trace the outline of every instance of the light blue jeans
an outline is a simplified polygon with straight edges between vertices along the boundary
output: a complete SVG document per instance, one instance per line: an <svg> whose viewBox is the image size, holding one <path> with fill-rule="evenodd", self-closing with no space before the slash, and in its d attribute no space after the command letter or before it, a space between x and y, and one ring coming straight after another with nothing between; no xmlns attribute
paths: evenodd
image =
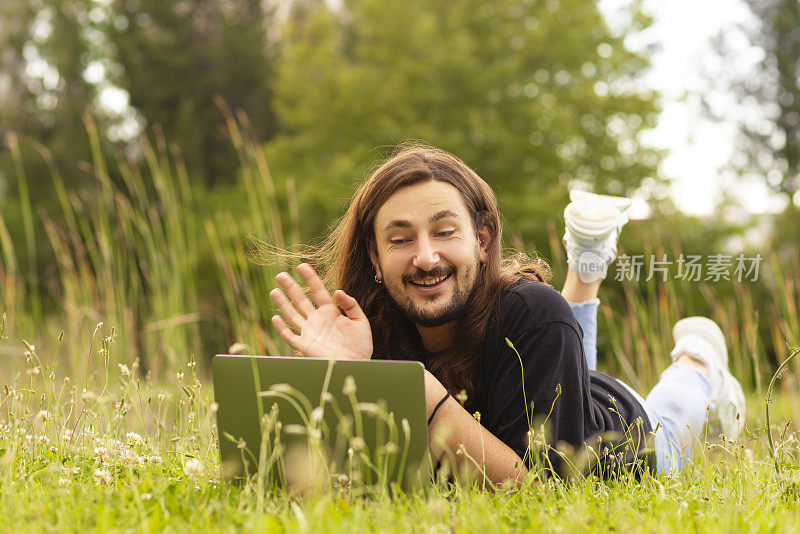
<svg viewBox="0 0 800 534"><path fill-rule="evenodd" d="M654 446L659 474L679 471L693 456L695 442L698 438L706 419L706 407L709 403L711 394L711 383L698 369L673 362L661 375L660 379L645 399L626 384L620 382L642 405L654 432ZM581 303L569 303L584 333L583 342L588 368L595 371L597 367L597 315L599 300L595 300Z"/></svg>

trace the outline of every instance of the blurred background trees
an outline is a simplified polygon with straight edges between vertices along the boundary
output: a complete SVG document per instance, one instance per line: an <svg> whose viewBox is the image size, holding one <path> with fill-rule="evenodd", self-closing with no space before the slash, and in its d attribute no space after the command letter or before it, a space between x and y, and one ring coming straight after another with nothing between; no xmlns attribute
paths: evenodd
<svg viewBox="0 0 800 534"><path fill-rule="evenodd" d="M512 229L541 246L545 243L544 219L557 216L565 202L568 184L583 183L585 187L617 194L629 194L645 180L657 178L658 153L639 144L639 133L655 125L658 108L655 94L636 90L633 80L647 65L647 59L626 49L621 36L612 35L594 3L581 0L520 1L516 0L450 2L442 0L413 0L391 4L377 0L352 0L336 12L319 2L297 3L289 19L277 63L275 102L282 130L266 147L275 175L295 177L302 205L314 207L302 222L305 236L317 235L343 209L357 179L362 178L370 164L403 140L424 140L458 154L495 188ZM647 25L647 19L634 10L628 30L636 31Z"/></svg>
<svg viewBox="0 0 800 534"><path fill-rule="evenodd" d="M517 232L541 244L544 234L541 217L556 216L571 182L617 194L631 193L645 179L657 178L658 153L639 144L639 133L655 125L658 109L655 94L636 90L633 80L647 65L647 58L627 50L621 33L613 35L593 2L584 0L512 1L413 1L389 4L375 0L353 0L333 7L321 1L303 0L272 5L258 0L36 0L4 11L4 70L3 129L35 139L48 147L69 184L90 183L77 164L90 158L82 119L84 112L94 113L108 147L125 148L140 133L160 129L169 143L179 148L193 180L212 186L237 180L236 158L215 98L246 114L256 135L267 144L268 159L278 180L295 179L306 213L300 226L305 240L317 236L340 212L366 168L398 142L418 138L441 146L461 156L495 187ZM648 22L634 4L627 31L640 31ZM7 146L0 159L5 185L14 188ZM49 187L43 177L32 195L46 203ZM41 164L25 160L34 175L45 176Z"/></svg>

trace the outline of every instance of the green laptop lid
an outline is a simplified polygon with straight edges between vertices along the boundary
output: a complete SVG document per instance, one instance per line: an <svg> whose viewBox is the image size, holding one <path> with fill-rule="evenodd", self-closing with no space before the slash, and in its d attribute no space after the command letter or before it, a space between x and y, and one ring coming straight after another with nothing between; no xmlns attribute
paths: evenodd
<svg viewBox="0 0 800 534"><path fill-rule="evenodd" d="M423 367L420 362L373 360L368 361L259 356L216 355L212 364L215 400L218 404L217 421L222 476L226 479L241 481L257 472L260 466L270 484L276 487L293 486L301 489L308 485L386 485L396 483L406 490L430 480L431 466L427 436Z"/></svg>

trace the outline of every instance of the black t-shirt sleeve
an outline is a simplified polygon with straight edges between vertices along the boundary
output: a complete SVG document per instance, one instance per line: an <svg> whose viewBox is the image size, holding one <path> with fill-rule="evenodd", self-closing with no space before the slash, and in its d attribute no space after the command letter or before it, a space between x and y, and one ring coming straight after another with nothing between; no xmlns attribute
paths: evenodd
<svg viewBox="0 0 800 534"><path fill-rule="evenodd" d="M571 310L559 295L553 295L555 291L543 285L537 291L542 308L530 311L527 299L513 293L501 303L501 315L506 324L498 324L494 356L483 362L491 369L485 369L485 397L486 420L494 434L524 459L528 448L528 432L532 424L537 433L543 422L550 434L548 442L555 447L562 440L575 447L582 443L587 431L585 418L591 415L588 394L588 371L583 353L582 334ZM551 453L551 460L558 464L556 456ZM506 337L513 344L513 348L507 344Z"/></svg>

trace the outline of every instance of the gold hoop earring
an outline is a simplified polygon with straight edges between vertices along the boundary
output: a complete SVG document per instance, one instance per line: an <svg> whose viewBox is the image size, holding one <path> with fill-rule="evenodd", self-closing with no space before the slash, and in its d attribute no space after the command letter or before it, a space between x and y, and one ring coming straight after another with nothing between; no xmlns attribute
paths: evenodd
<svg viewBox="0 0 800 534"><path fill-rule="evenodd" d="M376 272L374 279L376 284L382 284L382 280Z"/></svg>

